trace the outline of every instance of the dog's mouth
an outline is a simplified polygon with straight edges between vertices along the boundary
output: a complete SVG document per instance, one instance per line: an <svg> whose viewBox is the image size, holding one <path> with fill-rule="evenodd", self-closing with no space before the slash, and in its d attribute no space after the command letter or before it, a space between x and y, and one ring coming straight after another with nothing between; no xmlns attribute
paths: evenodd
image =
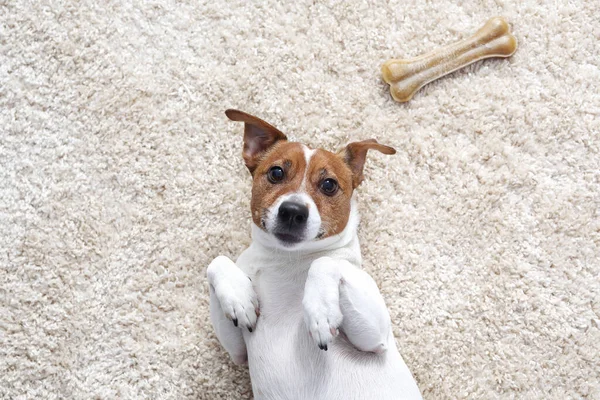
<svg viewBox="0 0 600 400"><path fill-rule="evenodd" d="M305 239L301 236L299 236L291 233L277 232L273 232L274 235L282 244L287 245L292 245L297 244L303 241Z"/></svg>

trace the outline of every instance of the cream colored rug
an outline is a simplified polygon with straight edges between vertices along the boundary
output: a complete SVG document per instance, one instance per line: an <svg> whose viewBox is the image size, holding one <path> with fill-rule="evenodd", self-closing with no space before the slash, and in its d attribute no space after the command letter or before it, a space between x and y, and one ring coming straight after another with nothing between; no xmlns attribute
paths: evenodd
<svg viewBox="0 0 600 400"><path fill-rule="evenodd" d="M3 0L0 4L0 393L1 399L247 399L252 398L247 368L233 366L215 338L209 320L206 265L220 253L234 258L250 243L249 176L240 158L242 126L228 121L223 111L231 106L264 117L293 138L311 145L336 150L351 140L374 138L399 150L393 158L372 153L359 194L364 265L378 283L391 312L398 345L426 399L537 399L600 398L600 40L599 5L596 0L467 2L305 1L101 1L63 2ZM470 35L491 16L505 15L521 45L512 59L480 62L426 87L407 104L393 103L378 70L387 58L413 56Z"/></svg>

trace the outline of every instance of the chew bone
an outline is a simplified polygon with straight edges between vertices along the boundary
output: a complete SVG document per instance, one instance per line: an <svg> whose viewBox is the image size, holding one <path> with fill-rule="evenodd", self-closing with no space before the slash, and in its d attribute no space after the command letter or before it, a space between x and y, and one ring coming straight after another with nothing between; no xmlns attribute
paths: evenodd
<svg viewBox="0 0 600 400"><path fill-rule="evenodd" d="M516 51L517 45L516 38L511 34L509 25L503 17L495 17L490 20L472 36L447 46L411 59L388 60L382 67L383 79L389 84L392 97L399 102L405 102L411 99L415 92L428 83L479 60L494 57L509 57Z"/></svg>

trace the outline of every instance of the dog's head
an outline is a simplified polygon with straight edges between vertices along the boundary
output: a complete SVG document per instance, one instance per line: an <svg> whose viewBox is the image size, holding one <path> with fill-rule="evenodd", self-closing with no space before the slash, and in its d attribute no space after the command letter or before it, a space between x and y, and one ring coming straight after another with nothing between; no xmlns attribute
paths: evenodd
<svg viewBox="0 0 600 400"><path fill-rule="evenodd" d="M226 114L230 120L245 122L244 136L243 159L253 178L251 205L252 218L257 227L271 236L279 246L291 249L297 248L304 243L316 241L337 235L344 230L350 217L353 190L363 181L363 168L368 150L373 149L386 154L394 154L395 150L391 147L380 144L374 139L351 143L338 153L334 153L321 149L310 149L302 144L288 141L285 135L275 127L256 117L237 110L227 110Z"/></svg>

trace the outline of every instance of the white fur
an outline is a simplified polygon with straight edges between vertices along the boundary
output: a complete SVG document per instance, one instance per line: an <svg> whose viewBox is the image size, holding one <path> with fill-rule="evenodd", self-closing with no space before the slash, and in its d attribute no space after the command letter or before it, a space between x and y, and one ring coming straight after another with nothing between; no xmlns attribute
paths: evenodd
<svg viewBox="0 0 600 400"><path fill-rule="evenodd" d="M307 165L307 167L310 162L310 160L316 151L317 150L311 149L306 145L302 145L303 151L304 151L305 159ZM306 178L306 175L305 176Z"/></svg>
<svg viewBox="0 0 600 400"><path fill-rule="evenodd" d="M345 230L334 237L302 243L292 250L279 246L273 237L257 227L253 227L253 243L237 260L237 272L232 267L233 263L220 257L209 267L209 282L216 287L234 285L225 283L231 274L232 282L243 282L242 297L248 305L255 294L248 294L246 280L240 279L240 272L252 279L254 291L259 300L261 313L254 332L235 326L223 316L228 312L212 305L215 296L211 293L211 312L219 327L215 332L236 363L246 359L239 352L246 348L254 395L255 399L363 399L367 400L420 399L421 395L411 374L399 353L392 333L389 315L378 289L371 277L360 269L361 258L357 234L358 217L354 200L350 218ZM219 299L221 305L240 302L240 294L229 290L223 290ZM327 344L327 351L320 350L319 345ZM216 272L222 265L224 270Z"/></svg>
<svg viewBox="0 0 600 400"><path fill-rule="evenodd" d="M303 180L301 184L300 189L301 192L305 192L306 188L306 183L308 175L308 169L310 162L310 161L316 150L311 149L306 146L307 145L302 145L303 151L305 156L306 166L305 172L303 178Z"/></svg>

